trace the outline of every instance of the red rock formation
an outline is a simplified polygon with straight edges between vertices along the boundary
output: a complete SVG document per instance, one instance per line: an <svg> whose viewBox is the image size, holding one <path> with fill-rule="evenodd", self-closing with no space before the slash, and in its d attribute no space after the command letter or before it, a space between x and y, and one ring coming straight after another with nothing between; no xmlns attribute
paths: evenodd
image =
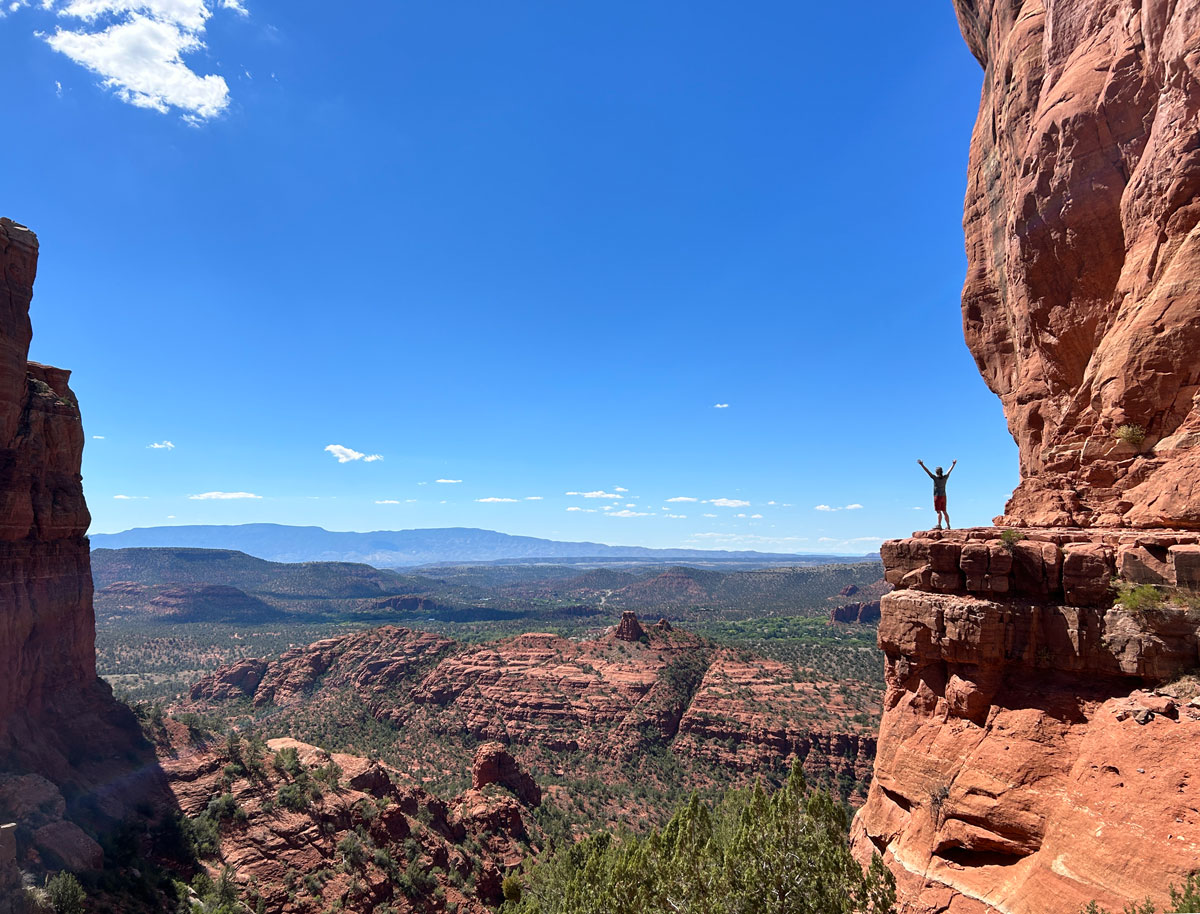
<svg viewBox="0 0 1200 914"><path fill-rule="evenodd" d="M988 385L1000 396L1020 452L1021 482L1005 510L1005 522L1016 525L1200 527L1200 289L1193 281L1200 269L1200 59L1200 2L1196 0L954 0L963 34L985 71L980 111L972 140L964 222L969 266L962 302L966 340ZM1145 439L1118 435L1121 426L1139 426Z"/></svg>
<svg viewBox="0 0 1200 914"><path fill-rule="evenodd" d="M528 806L538 806L541 801L541 791L533 778L523 771L501 742L487 742L479 746L476 752L472 770L472 789L479 790L491 784L498 784L508 789Z"/></svg>
<svg viewBox="0 0 1200 914"><path fill-rule="evenodd" d="M445 911L447 907L433 897L434 886L463 914L485 914L500 901L501 867L516 866L537 847L522 816L522 806L511 797L491 797L472 790L447 803L425 792L401 771L356 756L330 752L290 739L269 740L267 753L255 762L246 742L231 757L226 741L196 743L177 722L168 721L162 762L182 811L193 818L204 814L213 800L228 794L230 816L220 820L220 840L216 853L201 860L214 877L228 865L252 907L260 897L266 910L294 914L336 906L344 911L368 914L386 904L401 912ZM298 765L288 769L274 763L283 750L295 751ZM288 788L303 798L301 805L280 803L280 788ZM428 885L416 887L405 872L428 880ZM319 768L335 773L317 778Z"/></svg>
<svg viewBox="0 0 1200 914"><path fill-rule="evenodd" d="M864 624L880 619L880 600L863 603L851 603L836 607L830 611L830 622L856 623Z"/></svg>
<svg viewBox="0 0 1200 914"><path fill-rule="evenodd" d="M620 640L629 641L637 641L646 636L635 613L631 611L624 611L620 621L614 632L614 637Z"/></svg>
<svg viewBox="0 0 1200 914"><path fill-rule="evenodd" d="M1129 558L1162 551L1179 573L1200 535L1035 530L1025 540L1006 544L990 529L929 535L883 545L886 575L901 588L883 598L879 640L887 659L887 687L873 785L852 829L856 852L864 861L877 851L897 876L903 908L911 914L1032 914L1046 911L1077 912L1092 899L1113 910L1146 896L1165 903L1168 883L1181 884L1200 856L1200 786L1191 782L1200 758L1200 684L1165 685L1195 667L1200 651L1200 619L1184 604L1134 613L1113 604L1110 583L1121 561L1140 577L1153 572Z"/></svg>
<svg viewBox="0 0 1200 914"><path fill-rule="evenodd" d="M96 676L89 548L85 533L90 521L82 490L80 468L84 439L78 405L68 385L69 372L26 361L31 335L29 309L39 250L35 234L7 219L0 219L0 607L0 772L0 822L17 821L17 863L39 862L84 869L99 863L99 846L74 823L92 826L123 817L136 800L132 797L158 798L151 755L129 711L112 700L111 691ZM46 800L35 808L27 804L28 791L10 789L15 784L36 789Z"/></svg>
<svg viewBox="0 0 1200 914"><path fill-rule="evenodd" d="M690 633L652 626L633 642L608 635L584 642L539 632L473 646L459 646L431 634L390 627L329 639L287 653L260 673L257 661L240 661L203 679L192 689L192 701L205 710L221 711L220 701L250 697L260 711L269 711L273 726L315 740L313 722L351 707L396 727L401 737L394 748L424 773L466 763L462 738L503 743L529 770L556 769L563 754L582 750L592 756L629 762L649 749L667 746L682 759L702 759L742 773L782 768L798 756L814 778L825 781L842 772L861 784L867 779L874 750L873 726L851 719L878 711L870 688L850 700L829 683L798 681L793 666L711 646Z"/></svg>

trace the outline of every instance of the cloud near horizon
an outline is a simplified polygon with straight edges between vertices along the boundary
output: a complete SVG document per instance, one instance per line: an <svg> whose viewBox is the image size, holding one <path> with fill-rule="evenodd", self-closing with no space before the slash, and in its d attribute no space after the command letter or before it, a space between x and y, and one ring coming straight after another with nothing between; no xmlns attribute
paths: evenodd
<svg viewBox="0 0 1200 914"><path fill-rule="evenodd" d="M215 491L205 493L190 495L187 497L191 500L226 500L249 499L261 499L263 496L247 492L228 492Z"/></svg>
<svg viewBox="0 0 1200 914"><path fill-rule="evenodd" d="M216 74L199 75L183 58L206 51L205 35L208 21L216 10L225 10L244 18L250 13L239 0L177 0L40 0L40 9L54 12L60 20L76 20L67 27L58 24L52 33L35 33L53 49L101 78L99 83L124 103L165 114L176 109L187 122L195 125L220 115L230 105L229 86L223 77Z"/></svg>
<svg viewBox="0 0 1200 914"><path fill-rule="evenodd" d="M384 459L382 455L378 454L369 455L344 446L339 444L332 444L325 447L324 451L333 455L340 464L356 461L371 462L381 461Z"/></svg>
<svg viewBox="0 0 1200 914"><path fill-rule="evenodd" d="M859 510L865 507L861 504L856 503L837 507L824 504L821 504L814 507L814 510L825 512L834 512L846 510Z"/></svg>
<svg viewBox="0 0 1200 914"><path fill-rule="evenodd" d="M515 498L499 497L486 497L484 498L478 498L474 501L481 503L515 503L519 500Z"/></svg>
<svg viewBox="0 0 1200 914"><path fill-rule="evenodd" d="M720 507L747 507L751 504L748 500L721 498L713 499L707 502L712 505Z"/></svg>
<svg viewBox="0 0 1200 914"><path fill-rule="evenodd" d="M568 496L578 496L593 499L601 499L620 500L624 497L629 497L607 492L600 490L596 490L589 492L570 491L565 493Z"/></svg>

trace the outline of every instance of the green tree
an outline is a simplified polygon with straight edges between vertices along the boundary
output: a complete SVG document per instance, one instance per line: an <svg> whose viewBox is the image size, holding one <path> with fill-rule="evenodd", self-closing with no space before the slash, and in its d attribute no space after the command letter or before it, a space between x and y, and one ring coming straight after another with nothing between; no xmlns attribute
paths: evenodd
<svg viewBox="0 0 1200 914"><path fill-rule="evenodd" d="M48 899L53 909L56 914L83 914L86 897L84 890L75 876L67 872L60 872L46 880L45 887Z"/></svg>
<svg viewBox="0 0 1200 914"><path fill-rule="evenodd" d="M745 790L730 791L714 810L694 795L683 804L665 827L642 838L601 833L561 850L525 872L518 892L506 892L505 914L891 914L895 900L895 880L877 856L865 873L849 852L847 839L848 817L844 808L823 791L809 791L797 763L784 787L769 795L760 784Z"/></svg>

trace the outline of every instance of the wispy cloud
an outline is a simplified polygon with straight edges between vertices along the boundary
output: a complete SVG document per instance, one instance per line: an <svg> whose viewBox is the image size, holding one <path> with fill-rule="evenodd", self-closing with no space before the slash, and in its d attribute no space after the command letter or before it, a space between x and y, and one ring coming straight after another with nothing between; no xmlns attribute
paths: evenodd
<svg viewBox="0 0 1200 914"><path fill-rule="evenodd" d="M847 510L859 510L863 508L863 505L857 503L837 507L824 504L814 506L814 510L825 512L833 512Z"/></svg>
<svg viewBox="0 0 1200 914"><path fill-rule="evenodd" d="M596 513L597 513L597 509L588 508L584 508L576 506L571 506L564 509L568 512Z"/></svg>
<svg viewBox="0 0 1200 914"><path fill-rule="evenodd" d="M716 403L713 408L720 409L724 409L729 408L729 403Z"/></svg>
<svg viewBox="0 0 1200 914"><path fill-rule="evenodd" d="M164 113L177 109L187 121L194 124L218 116L229 105L229 88L224 78L216 74L199 75L184 59L206 51L205 31L214 9L204 0L68 0L55 9L59 18L78 20L78 25L72 28L57 27L52 34L39 34L50 47L100 77L100 84L128 104ZM239 0L220 0L218 7L244 17L248 12ZM41 6L46 10L56 8L56 0L42 0Z"/></svg>
<svg viewBox="0 0 1200 914"><path fill-rule="evenodd" d="M122 494L117 494L112 497L116 500L146 500L149 498L146 496L133 496Z"/></svg>
<svg viewBox="0 0 1200 914"><path fill-rule="evenodd" d="M534 501L543 500L543 496L526 496L524 500Z"/></svg>
<svg viewBox="0 0 1200 914"><path fill-rule="evenodd" d="M263 496L247 492L228 492L215 491L187 496L192 500L225 500L248 499L261 499Z"/></svg>
<svg viewBox="0 0 1200 914"><path fill-rule="evenodd" d="M456 479L440 478L434 481L440 484L459 484L464 481L461 479Z"/></svg>
<svg viewBox="0 0 1200 914"><path fill-rule="evenodd" d="M384 459L382 455L376 454L369 455L339 444L332 444L325 447L324 451L329 453L335 457L340 464L357 461L370 462L382 461Z"/></svg>
<svg viewBox="0 0 1200 914"><path fill-rule="evenodd" d="M628 492L628 489L623 487L618 486L614 487L614 491L620 493L624 493Z"/></svg>
<svg viewBox="0 0 1200 914"><path fill-rule="evenodd" d="M499 497L487 497L475 499L475 501L482 503L514 503L519 500L515 498Z"/></svg>
<svg viewBox="0 0 1200 914"><path fill-rule="evenodd" d="M376 500L374 503L378 505L393 505L400 504L400 500L388 499L381 500Z"/></svg>
<svg viewBox="0 0 1200 914"><path fill-rule="evenodd" d="M169 440L163 440L165 441L153 443L147 446L148 449L164 449L171 450L177 447Z"/></svg>
<svg viewBox="0 0 1200 914"><path fill-rule="evenodd" d="M698 501L698 499L694 497L680 496L665 499L669 503L685 503L683 502L693 503Z"/></svg>
<svg viewBox="0 0 1200 914"><path fill-rule="evenodd" d="M621 500L623 495L606 492L602 490L589 491L591 492L570 491L565 493L568 496L578 496L591 499L600 499Z"/></svg>
<svg viewBox="0 0 1200 914"><path fill-rule="evenodd" d="M717 514L709 513L705 513L702 517L709 518L715 518L719 516Z"/></svg>
<svg viewBox="0 0 1200 914"><path fill-rule="evenodd" d="M668 513L664 515L664 517L674 519L686 519L686 515Z"/></svg>
<svg viewBox="0 0 1200 914"><path fill-rule="evenodd" d="M605 515L608 517L619 517L626 518L651 516L647 513L634 511L627 509L622 509L618 511L615 510Z"/></svg>
<svg viewBox="0 0 1200 914"><path fill-rule="evenodd" d="M738 499L719 498L710 500L708 503L718 507L746 507L750 505L750 501Z"/></svg>
<svg viewBox="0 0 1200 914"><path fill-rule="evenodd" d="M92 439L97 440L104 440L105 436L101 435L91 435Z"/></svg>

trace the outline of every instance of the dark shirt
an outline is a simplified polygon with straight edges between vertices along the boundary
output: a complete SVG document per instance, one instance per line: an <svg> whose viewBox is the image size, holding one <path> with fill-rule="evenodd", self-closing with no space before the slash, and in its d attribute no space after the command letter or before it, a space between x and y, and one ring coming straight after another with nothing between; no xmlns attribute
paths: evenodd
<svg viewBox="0 0 1200 914"><path fill-rule="evenodd" d="M934 493L935 496L946 496L946 491L947 481L949 477L948 473L931 474L933 479Z"/></svg>

